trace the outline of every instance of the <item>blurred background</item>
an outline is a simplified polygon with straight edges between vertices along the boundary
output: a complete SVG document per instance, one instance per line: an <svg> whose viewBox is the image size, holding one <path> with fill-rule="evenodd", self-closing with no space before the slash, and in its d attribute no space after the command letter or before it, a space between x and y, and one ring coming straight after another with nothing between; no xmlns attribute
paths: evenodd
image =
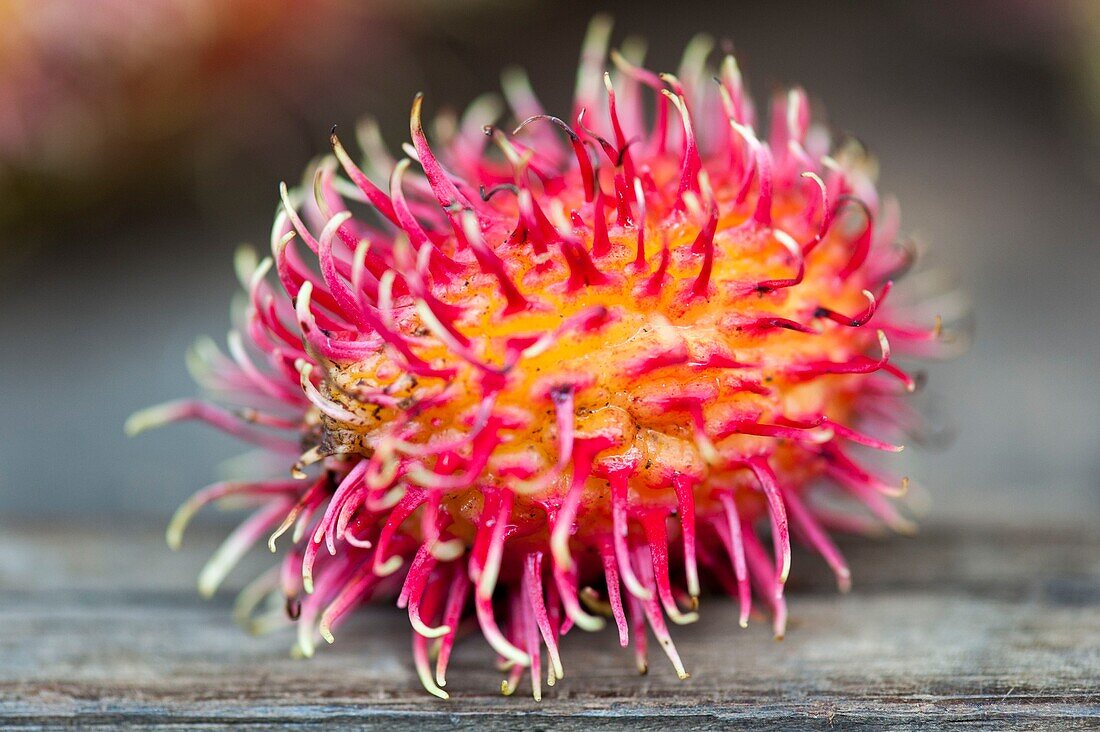
<svg viewBox="0 0 1100 732"><path fill-rule="evenodd" d="M567 111L576 59L585 25L598 8L616 17L615 43L632 34L648 39L650 68L673 69L686 42L700 30L731 41L758 101L781 85L800 83L824 106L835 129L855 133L882 161L881 189L901 198L904 229L926 245L928 267L945 272L974 305L976 340L967 356L930 367L925 409L954 439L947 448L904 452L904 467L928 489L932 517L1017 522L1100 517L1100 297L1095 290L1100 267L1100 1L976 0L969 2L569 2L384 0L0 0L0 486L0 517L6 520L145 523L158 527L188 494L210 481L241 447L200 426L187 423L128 440L121 429L126 415L146 405L195 393L184 366L184 351L199 334L223 339L235 286L232 253L241 241L265 247L280 180L296 181L310 157L328 152L327 134L334 123L349 131L365 112L375 116L391 149L408 139L408 108L415 92L425 91L428 110L460 109L482 92L498 88L500 71L512 63L526 67L549 112Z"/></svg>

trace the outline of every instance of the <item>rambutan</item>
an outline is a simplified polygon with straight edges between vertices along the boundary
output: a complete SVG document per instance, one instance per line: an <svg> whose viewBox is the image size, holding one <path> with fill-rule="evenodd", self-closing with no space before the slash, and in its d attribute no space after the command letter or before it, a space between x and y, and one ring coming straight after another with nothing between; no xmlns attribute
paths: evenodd
<svg viewBox="0 0 1100 732"><path fill-rule="evenodd" d="M940 332L907 324L884 303L893 280L912 264L912 250L896 245L897 207L875 194L873 163L854 142L832 149L828 134L812 123L805 93L796 88L774 100L767 142L754 132L755 111L733 57L726 56L712 82L705 40L691 43L678 75L651 73L627 52L611 52L612 69L604 71L610 23L596 19L584 44L570 121L546 115L520 72L505 75L504 94L519 124L511 135L487 123L490 104L475 105L463 119L442 118L430 143L422 125L422 98L413 101L407 158L394 163L369 124L361 138L369 163L359 168L333 133L334 155L321 160L300 190L283 189L268 259L242 252L236 264L249 301L226 355L203 345L192 360L198 378L220 404L184 400L134 415L129 428L197 418L283 458L290 478L209 486L180 508L167 533L174 547L193 512L210 501L245 497L260 506L228 539L202 572L199 589L209 595L247 549L266 536L270 550L285 549L283 563L242 592L239 611L255 629L296 622L298 653L309 656L361 602L394 595L413 626L413 658L424 688L440 697L460 621L470 613L507 670L506 694L529 672L534 692L564 677L558 638L573 626L595 631L611 620L624 647L633 639L640 671L646 669L647 625L681 677L688 676L665 625L695 621L704 580L736 597L746 626L754 596L772 611L776 636L784 633L792 534L821 555L847 590L850 570L826 530L865 524L862 511L829 508L820 498L846 494L894 529L910 526L890 502L908 482L886 479L857 459L856 445L890 452L902 449L856 429L857 421L887 426L913 380L890 359L901 345L920 353Z"/></svg>

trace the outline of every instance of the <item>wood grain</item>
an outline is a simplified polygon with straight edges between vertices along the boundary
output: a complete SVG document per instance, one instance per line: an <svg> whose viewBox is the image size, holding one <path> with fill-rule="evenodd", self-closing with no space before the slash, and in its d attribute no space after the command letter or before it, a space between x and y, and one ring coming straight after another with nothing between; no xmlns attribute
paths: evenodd
<svg viewBox="0 0 1100 732"><path fill-rule="evenodd" d="M629 652L619 648L611 634L571 633L564 643L566 678L539 703L519 694L503 699L485 642L473 637L459 644L449 673L451 701L434 700L422 691L410 665L408 620L391 606L364 609L311 661L288 659L289 637L249 638L228 617L232 586L210 603L196 597L193 576L216 540L213 535L191 536L180 554L165 549L158 533L122 526L91 531L9 526L0 539L0 728L68 726L273 729L317 726L515 729L657 729L959 727L1042 729L1100 727L1100 532L1090 528L1000 529L929 528L913 539L848 541L844 546L856 575L854 591L837 596L817 559L797 555L790 590L792 619L786 641L774 642L762 617L740 631L734 605L716 597L704 598L700 623L672 631L693 678L680 683L662 658L652 654L650 675L638 677ZM249 577L249 567L233 574L239 584Z"/></svg>

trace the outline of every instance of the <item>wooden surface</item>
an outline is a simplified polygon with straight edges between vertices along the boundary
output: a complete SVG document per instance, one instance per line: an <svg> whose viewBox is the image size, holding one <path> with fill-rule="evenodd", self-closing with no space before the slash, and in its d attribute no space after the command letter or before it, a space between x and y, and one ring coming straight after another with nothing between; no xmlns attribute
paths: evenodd
<svg viewBox="0 0 1100 732"><path fill-rule="evenodd" d="M449 674L451 701L434 700L421 690L411 667L407 618L393 607L370 607L342 629L335 643L307 662L288 658L289 637L251 638L229 619L230 590L208 603L195 596L194 575L215 542L214 535L191 535L181 553L170 553L153 530L120 528L93 531L7 526L0 534L0 727L166 725L189 729L236 725L250 730L330 724L438 729L470 724L485 729L695 728L970 727L1051 729L1100 725L1100 532L1086 527L1031 530L925 528L917 538L845 543L856 579L851 595L838 596L817 559L796 555L788 638L774 642L762 617L740 631L732 603L704 597L700 623L672 631L693 678L680 683L662 658L651 654L650 675L638 677L629 651L620 650L609 631L594 637L575 630L564 642L566 678L539 703L521 694L503 699L487 646L475 637L459 643ZM250 573L244 568L233 575L238 586Z"/></svg>

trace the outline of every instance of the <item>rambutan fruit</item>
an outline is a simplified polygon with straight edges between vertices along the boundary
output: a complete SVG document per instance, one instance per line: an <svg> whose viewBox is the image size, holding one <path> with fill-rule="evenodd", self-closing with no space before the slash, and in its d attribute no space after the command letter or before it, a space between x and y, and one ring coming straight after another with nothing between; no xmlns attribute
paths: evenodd
<svg viewBox="0 0 1100 732"><path fill-rule="evenodd" d="M646 624L681 677L688 676L665 625L695 621L703 581L737 597L744 626L755 598L772 612L776 636L784 633L792 535L821 555L847 590L850 570L826 530L865 524L861 510L828 508L819 498L843 493L894 529L910 526L889 500L906 486L863 465L854 446L895 452L901 448L856 429L857 422L887 427L914 380L891 361L899 346L925 352L940 332L907 323L884 302L894 279L911 265L912 251L896 245L897 208L875 194L873 162L853 143L833 148L799 88L775 98L766 142L755 134L755 111L732 56L710 74L706 41L692 42L678 75L651 73L628 53L611 52L612 69L604 71L610 24L597 18L584 44L574 106L568 121L545 114L520 72L507 73L503 90L519 125L511 134L486 124L484 103L459 120L441 118L430 142L422 123L422 98L413 101L407 158L394 163L369 124L361 137L368 163L360 168L333 133L334 155L321 160L300 190L283 190L267 259L242 252L236 264L249 301L225 356L211 345L198 348L192 365L217 402L180 401L135 415L129 428L197 418L281 457L289 478L211 485L180 508L167 533L172 546L197 508L225 498L248 498L260 506L227 540L201 574L200 590L209 595L245 551L260 539L285 552L282 565L242 592L240 613L255 629L296 622L299 653L308 656L361 602L393 596L412 622L414 663L426 690L440 697L460 621L470 613L507 670L506 694L529 672L535 697L564 675L558 638L573 626L595 631L612 621L623 647L634 641L639 669L646 670Z"/></svg>

